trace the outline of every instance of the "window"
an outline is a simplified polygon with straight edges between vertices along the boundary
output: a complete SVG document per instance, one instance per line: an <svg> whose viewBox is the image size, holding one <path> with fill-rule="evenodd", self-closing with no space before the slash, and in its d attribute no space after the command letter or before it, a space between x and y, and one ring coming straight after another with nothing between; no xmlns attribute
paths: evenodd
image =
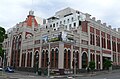
<svg viewBox="0 0 120 79"><path fill-rule="evenodd" d="M76 23L74 23L74 29L76 27Z"/></svg>
<svg viewBox="0 0 120 79"><path fill-rule="evenodd" d="M65 25L65 21L64 19L64 23Z"/></svg>
<svg viewBox="0 0 120 79"><path fill-rule="evenodd" d="M78 21L80 18L80 16L78 16Z"/></svg>
<svg viewBox="0 0 120 79"><path fill-rule="evenodd" d="M96 46L100 46L100 36L96 35Z"/></svg>
<svg viewBox="0 0 120 79"><path fill-rule="evenodd" d="M56 26L58 26L58 22L57 21Z"/></svg>
<svg viewBox="0 0 120 79"><path fill-rule="evenodd" d="M72 17L71 21L72 20L73 23L74 18Z"/></svg>
<svg viewBox="0 0 120 79"><path fill-rule="evenodd" d="M55 59L55 68L58 68L58 59L59 53L58 49L55 49L55 56L56 54Z"/></svg>
<svg viewBox="0 0 120 79"><path fill-rule="evenodd" d="M91 33L90 36L90 44L93 45L95 44L95 39L93 38L95 38L93 33Z"/></svg>
<svg viewBox="0 0 120 79"><path fill-rule="evenodd" d="M55 27L55 23L54 22L53 27Z"/></svg>
<svg viewBox="0 0 120 79"><path fill-rule="evenodd" d="M41 66L44 67L44 63L43 65L44 61L44 55L45 51L43 49L41 58L42 62L41 60Z"/></svg>
<svg viewBox="0 0 120 79"><path fill-rule="evenodd" d="M60 24L62 24L62 21L60 21Z"/></svg>
<svg viewBox="0 0 120 79"><path fill-rule="evenodd" d="M64 53L64 68L68 68L66 66L67 62L66 64L67 59L66 55L67 57L67 50L65 48Z"/></svg>
<svg viewBox="0 0 120 79"><path fill-rule="evenodd" d="M68 24L69 23L69 19L67 19Z"/></svg>
<svg viewBox="0 0 120 79"><path fill-rule="evenodd" d="M47 25L46 28L47 30Z"/></svg>
<svg viewBox="0 0 120 79"><path fill-rule="evenodd" d="M52 27L52 25L49 26Z"/></svg>
<svg viewBox="0 0 120 79"><path fill-rule="evenodd" d="M50 65L52 69L54 66L54 49L52 49L51 54L51 59L50 57L51 63Z"/></svg>
<svg viewBox="0 0 120 79"><path fill-rule="evenodd" d="M73 28L72 27L71 23L70 25L69 23L69 29Z"/></svg>

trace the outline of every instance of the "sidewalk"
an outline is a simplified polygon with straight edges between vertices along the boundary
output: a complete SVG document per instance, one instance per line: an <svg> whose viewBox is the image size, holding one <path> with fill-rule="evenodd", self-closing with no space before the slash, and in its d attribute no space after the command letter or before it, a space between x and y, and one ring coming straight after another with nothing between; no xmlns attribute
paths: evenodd
<svg viewBox="0 0 120 79"><path fill-rule="evenodd" d="M64 78L68 77L66 78L71 77L73 78L74 76L77 77L84 77L95 76L104 74L108 74L113 73L120 72L120 69L116 69L118 70L112 70L110 71L106 70L100 71L96 71L92 73L93 72L85 73L81 73L74 75L75 74L68 75L64 75L54 76L50 76L50 78Z"/></svg>
<svg viewBox="0 0 120 79"><path fill-rule="evenodd" d="M9 79L7 75L2 71L0 71L0 79Z"/></svg>

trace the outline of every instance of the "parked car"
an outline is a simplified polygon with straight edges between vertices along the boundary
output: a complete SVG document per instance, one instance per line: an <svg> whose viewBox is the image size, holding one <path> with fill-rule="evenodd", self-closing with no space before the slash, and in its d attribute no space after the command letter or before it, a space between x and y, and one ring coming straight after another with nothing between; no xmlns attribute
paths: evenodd
<svg viewBox="0 0 120 79"><path fill-rule="evenodd" d="M6 67L4 70L6 71L4 72L9 72L13 73L14 71L14 69L10 67Z"/></svg>
<svg viewBox="0 0 120 79"><path fill-rule="evenodd" d="M3 69L4 68L0 67L0 71L3 71Z"/></svg>

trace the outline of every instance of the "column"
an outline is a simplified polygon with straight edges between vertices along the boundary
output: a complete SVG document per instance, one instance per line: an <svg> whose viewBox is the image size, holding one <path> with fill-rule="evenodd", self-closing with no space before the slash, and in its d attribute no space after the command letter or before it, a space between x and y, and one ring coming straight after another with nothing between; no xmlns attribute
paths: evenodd
<svg viewBox="0 0 120 79"><path fill-rule="evenodd" d="M90 26L88 26L88 35L89 33L88 37L89 41L88 42L88 46L90 46ZM90 47L88 47L88 62L90 62Z"/></svg>
<svg viewBox="0 0 120 79"><path fill-rule="evenodd" d="M39 56L39 68L41 68L41 58L42 46L40 47ZM49 51L48 50L48 54L49 56ZM49 58L50 58L51 57L49 57Z"/></svg>
<svg viewBox="0 0 120 79"><path fill-rule="evenodd" d="M73 69L72 63L73 61L73 54L74 48L73 50L73 45L71 45L71 69Z"/></svg>
<svg viewBox="0 0 120 79"><path fill-rule="evenodd" d="M118 56L117 45L117 37L115 41L116 41L116 60L118 66Z"/></svg>
<svg viewBox="0 0 120 79"><path fill-rule="evenodd" d="M107 34L105 32L105 36L106 48L107 50Z"/></svg>
<svg viewBox="0 0 120 79"><path fill-rule="evenodd" d="M88 64L90 61L90 49L88 49Z"/></svg>
<svg viewBox="0 0 120 79"><path fill-rule="evenodd" d="M103 62L102 59L103 61L102 52L102 46L101 33L101 28L100 30L100 69L103 69Z"/></svg>
<svg viewBox="0 0 120 79"><path fill-rule="evenodd" d="M97 69L97 66L96 55L96 49L94 53L95 53L94 56L95 54L95 69Z"/></svg>
<svg viewBox="0 0 120 79"><path fill-rule="evenodd" d="M25 63L25 67L27 67L27 54L28 54L26 49L26 54Z"/></svg>
<svg viewBox="0 0 120 79"><path fill-rule="evenodd" d="M79 47L79 69L82 69L82 54L81 47Z"/></svg>
<svg viewBox="0 0 120 79"><path fill-rule="evenodd" d="M32 60L31 67L35 66L34 65L34 47L33 49L32 56Z"/></svg>
<svg viewBox="0 0 120 79"><path fill-rule="evenodd" d="M22 54L23 53L21 49L20 56L19 67L21 67L22 55Z"/></svg>
<svg viewBox="0 0 120 79"><path fill-rule="evenodd" d="M110 35L110 39L111 45L111 61L113 61L113 49L112 46L113 48L112 39L112 35Z"/></svg>
<svg viewBox="0 0 120 79"><path fill-rule="evenodd" d="M59 42L59 52L58 65L58 69L64 69L64 43L63 42Z"/></svg>
<svg viewBox="0 0 120 79"><path fill-rule="evenodd" d="M95 69L97 69L97 68L96 65L97 67L96 56L96 50L94 47L94 51L95 61ZM96 29L94 29L95 41L95 46L96 48Z"/></svg>

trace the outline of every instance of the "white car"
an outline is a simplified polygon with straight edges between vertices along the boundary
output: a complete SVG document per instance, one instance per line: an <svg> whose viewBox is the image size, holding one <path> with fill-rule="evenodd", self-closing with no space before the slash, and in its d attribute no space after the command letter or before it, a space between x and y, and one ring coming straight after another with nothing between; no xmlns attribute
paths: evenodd
<svg viewBox="0 0 120 79"><path fill-rule="evenodd" d="M3 68L0 67L0 71L3 71Z"/></svg>

